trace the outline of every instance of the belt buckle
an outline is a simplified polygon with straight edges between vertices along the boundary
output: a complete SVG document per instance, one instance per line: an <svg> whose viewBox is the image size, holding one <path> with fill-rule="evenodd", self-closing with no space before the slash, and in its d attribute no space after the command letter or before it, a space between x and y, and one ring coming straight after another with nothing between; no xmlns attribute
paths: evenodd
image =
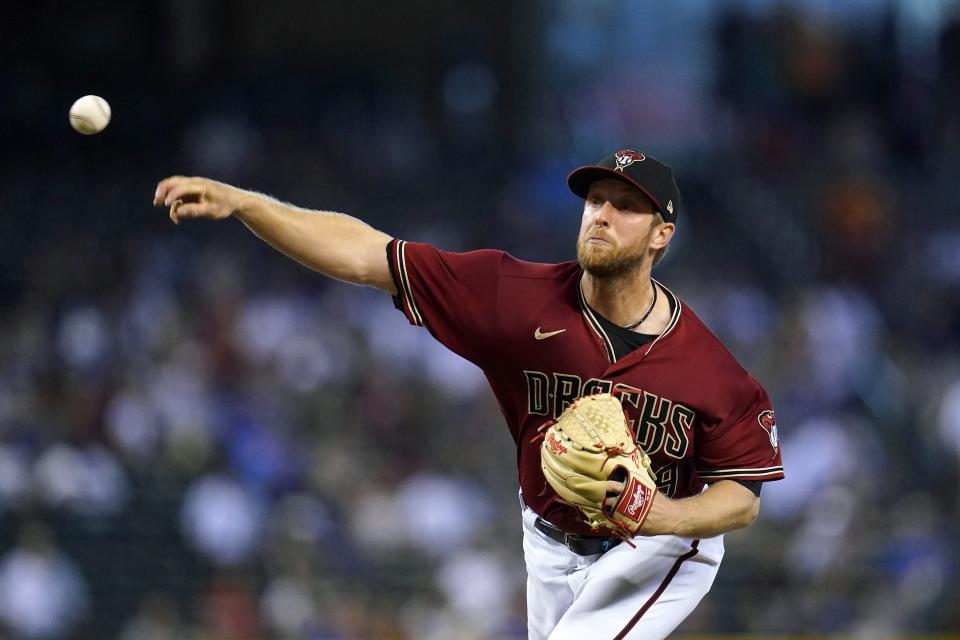
<svg viewBox="0 0 960 640"><path fill-rule="evenodd" d="M571 552L577 553L574 548L574 545L576 541L576 537L574 535L564 531L564 544Z"/></svg>

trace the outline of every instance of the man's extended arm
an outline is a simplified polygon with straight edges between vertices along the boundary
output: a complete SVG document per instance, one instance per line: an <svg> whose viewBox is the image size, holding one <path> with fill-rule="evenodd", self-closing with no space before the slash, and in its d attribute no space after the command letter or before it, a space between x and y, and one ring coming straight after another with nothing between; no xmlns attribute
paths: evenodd
<svg viewBox="0 0 960 640"><path fill-rule="evenodd" d="M233 216L239 219L255 234L281 252L308 267L331 277L357 284L373 286L393 295L397 292L390 273L385 248L391 237L355 218L340 213L302 209L267 196L204 178L173 176L158 183L153 205L170 207L170 218L176 223L188 218L222 219Z"/></svg>

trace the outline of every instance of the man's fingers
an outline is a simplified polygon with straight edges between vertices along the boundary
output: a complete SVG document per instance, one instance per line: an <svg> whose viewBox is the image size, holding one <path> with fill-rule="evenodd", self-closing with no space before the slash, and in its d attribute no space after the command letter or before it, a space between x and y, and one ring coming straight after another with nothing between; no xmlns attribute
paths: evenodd
<svg viewBox="0 0 960 640"><path fill-rule="evenodd" d="M606 489L608 494L614 494L619 495L624 487L624 483L616 481L610 480L606 480Z"/></svg>
<svg viewBox="0 0 960 640"><path fill-rule="evenodd" d="M178 209L182 205L182 201L176 200L171 204L169 212L169 216L171 220L175 224L179 224Z"/></svg>
<svg viewBox="0 0 960 640"><path fill-rule="evenodd" d="M176 204L181 201L175 201L171 208L170 216L173 221L178 224L180 220L191 218L210 217L214 211L213 206L208 203L184 203Z"/></svg>
<svg viewBox="0 0 960 640"><path fill-rule="evenodd" d="M604 501L604 505L609 509L613 509L615 507L620 495L624 488L625 484L621 482L612 480L606 480L606 492L607 496Z"/></svg>
<svg viewBox="0 0 960 640"><path fill-rule="evenodd" d="M166 197L171 188L180 181L187 180L184 176L177 175L166 178L162 180L158 183L153 201L154 206L159 206L166 203Z"/></svg>
<svg viewBox="0 0 960 640"><path fill-rule="evenodd" d="M202 181L192 180L185 180L174 183L166 193L163 201L167 206L178 200L187 201L185 200L198 201L206 192L206 186Z"/></svg>
<svg viewBox="0 0 960 640"><path fill-rule="evenodd" d="M156 206L164 205L169 207L169 219L176 224L185 219L192 218L210 218L214 219L225 217L222 213L223 205L211 202L217 198L212 198L211 188L216 183L202 178L178 176L172 176L159 182L155 193L154 202Z"/></svg>

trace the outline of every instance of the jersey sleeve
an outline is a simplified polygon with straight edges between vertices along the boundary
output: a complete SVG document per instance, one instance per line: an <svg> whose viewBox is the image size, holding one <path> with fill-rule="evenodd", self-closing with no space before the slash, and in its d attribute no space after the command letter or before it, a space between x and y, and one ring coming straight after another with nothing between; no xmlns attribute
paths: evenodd
<svg viewBox="0 0 960 640"><path fill-rule="evenodd" d="M483 250L463 253L443 252L429 245L393 239L387 247L390 268L398 293L394 298L395 306L404 313L411 324L424 327L440 342L459 355L482 367L484 355L492 355L496 347L490 344L496 325L498 308L497 297L503 251Z"/></svg>
<svg viewBox="0 0 960 640"><path fill-rule="evenodd" d="M698 444L696 456L697 473L703 482L710 483L725 479L744 481L769 481L783 479L784 473L774 412L766 391L752 378L748 378L749 383L742 393L743 401L739 403L739 412L736 408L730 412L732 419L722 423Z"/></svg>

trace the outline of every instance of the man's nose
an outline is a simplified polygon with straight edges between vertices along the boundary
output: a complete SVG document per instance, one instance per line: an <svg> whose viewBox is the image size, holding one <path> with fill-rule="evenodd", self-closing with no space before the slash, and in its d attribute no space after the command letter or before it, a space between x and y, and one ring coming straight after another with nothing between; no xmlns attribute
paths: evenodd
<svg viewBox="0 0 960 640"><path fill-rule="evenodd" d="M595 219L594 224L598 226L609 226L610 220L615 210L613 206L609 201L605 201L598 210Z"/></svg>

